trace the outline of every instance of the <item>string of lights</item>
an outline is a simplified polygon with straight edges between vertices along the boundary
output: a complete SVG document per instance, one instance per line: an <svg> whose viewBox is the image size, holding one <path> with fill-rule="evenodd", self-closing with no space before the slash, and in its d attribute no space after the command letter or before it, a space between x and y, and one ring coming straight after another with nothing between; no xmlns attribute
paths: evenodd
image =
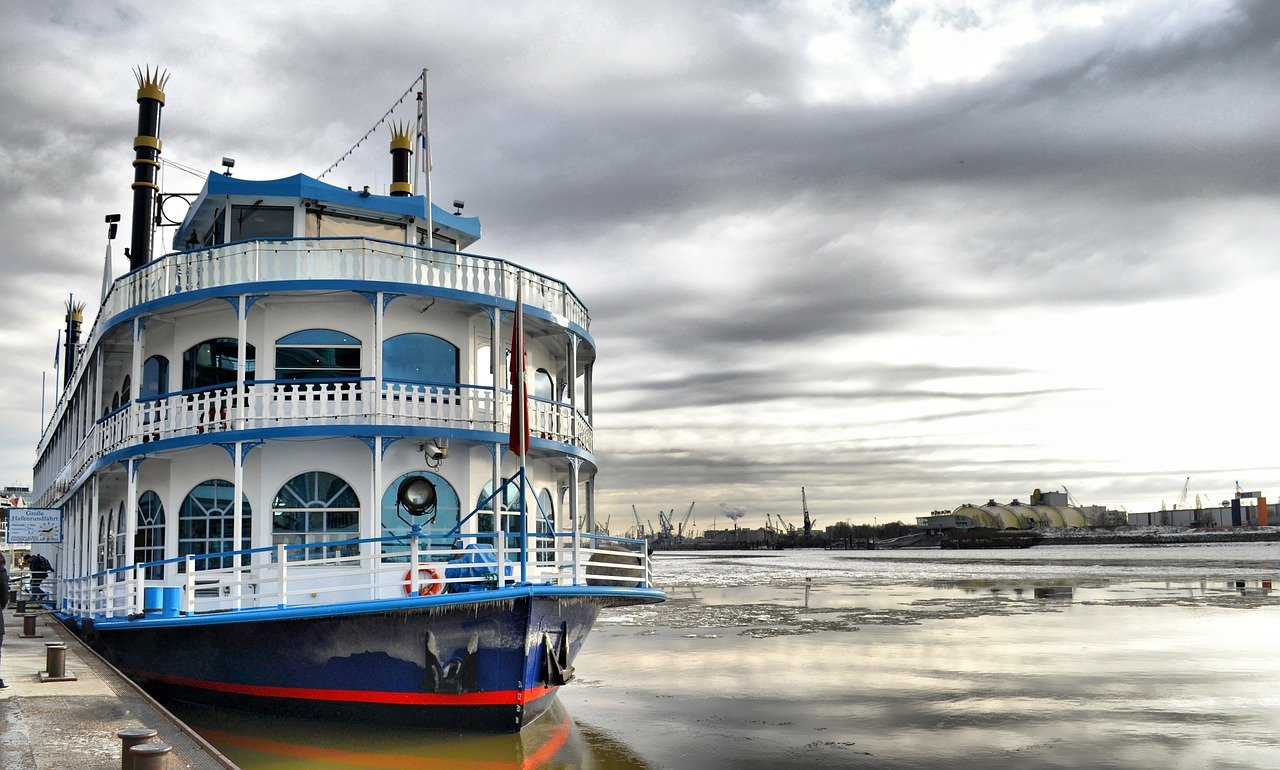
<svg viewBox="0 0 1280 770"><path fill-rule="evenodd" d="M389 110L347 151L325 170L318 175L316 179L322 179L342 162L349 157L386 121L423 80L423 75L419 75Z"/></svg>

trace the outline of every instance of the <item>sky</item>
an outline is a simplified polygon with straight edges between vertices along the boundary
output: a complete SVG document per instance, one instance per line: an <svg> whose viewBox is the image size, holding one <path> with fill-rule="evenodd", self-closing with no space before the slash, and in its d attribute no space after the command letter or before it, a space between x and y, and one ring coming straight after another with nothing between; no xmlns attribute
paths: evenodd
<svg viewBox="0 0 1280 770"><path fill-rule="evenodd" d="M26 484L40 431L41 391L68 292L97 304L107 213L130 213L137 65L160 65L171 72L162 127L164 158L204 171L231 155L241 178L319 174L362 136L428 66L435 201L464 200L486 229L476 249L567 280L589 308L599 357L594 376L599 515L620 531L640 512L694 508L697 527L725 526L724 511L744 511L740 526L759 526L770 512L799 525L802 485L817 525L902 521L967 502L1026 500L1032 489L1067 489L1078 502L1145 511L1198 495L1218 503L1240 485L1280 498L1277 352L1271 349L1280 293L1280 4L1269 0L889 0L742 2L208 3L83 2L5 3L0 10L0 250L7 292L0 324L0 482ZM386 138L381 132L326 179L337 184L387 186ZM199 179L166 169L166 190L196 191Z"/></svg>

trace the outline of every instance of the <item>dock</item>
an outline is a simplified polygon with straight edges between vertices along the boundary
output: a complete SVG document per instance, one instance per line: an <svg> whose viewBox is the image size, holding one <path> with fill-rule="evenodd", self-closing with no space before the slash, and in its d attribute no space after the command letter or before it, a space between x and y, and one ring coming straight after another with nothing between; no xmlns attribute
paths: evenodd
<svg viewBox="0 0 1280 770"><path fill-rule="evenodd" d="M0 639L0 676L9 687L0 690L0 769L13 770L118 770L122 766L120 730L151 729L158 734L148 742L167 744L172 751L149 760L155 768L235 769L235 765L86 646L44 611L35 615L35 636L24 637L24 620L11 604L2 614L6 633ZM49 676L46 643L65 642L65 676L57 680Z"/></svg>

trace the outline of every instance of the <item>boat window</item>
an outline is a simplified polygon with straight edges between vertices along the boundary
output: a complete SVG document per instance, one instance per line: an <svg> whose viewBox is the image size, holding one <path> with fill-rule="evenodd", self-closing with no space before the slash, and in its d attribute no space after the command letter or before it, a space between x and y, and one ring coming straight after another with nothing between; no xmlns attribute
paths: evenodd
<svg viewBox="0 0 1280 770"><path fill-rule="evenodd" d="M383 379L415 383L458 384L459 348L445 340L432 335L419 333L408 333L387 338L383 344Z"/></svg>
<svg viewBox="0 0 1280 770"><path fill-rule="evenodd" d="M434 234L432 241L432 248L447 250L452 251L457 251L458 245L454 239L444 235L437 230ZM423 228L417 228L417 244L423 246L427 246L427 231Z"/></svg>
<svg viewBox="0 0 1280 770"><path fill-rule="evenodd" d="M139 390L139 398L143 399L163 395L168 392L168 385L169 361L163 356L156 355L149 358L143 363L142 372L142 377Z"/></svg>
<svg viewBox="0 0 1280 770"><path fill-rule="evenodd" d="M137 528L134 547L134 563L138 564L151 561L158 561L164 559L165 527L165 512L159 496L153 491L147 491L139 498L137 510ZM163 579L163 565L155 565L146 568L145 578L151 580Z"/></svg>
<svg viewBox="0 0 1280 770"><path fill-rule="evenodd" d="M359 535L359 520L360 504L357 494L345 480L331 473L312 471L295 476L279 489L273 501L273 545L317 544L357 539ZM287 556L289 561L357 555L360 546L353 544L322 549L292 549Z"/></svg>
<svg viewBox="0 0 1280 770"><path fill-rule="evenodd" d="M554 400L555 396L553 379L547 370L540 368L535 371L534 380L533 397L549 400Z"/></svg>
<svg viewBox="0 0 1280 770"><path fill-rule="evenodd" d="M520 506L518 484L507 484L508 478L503 478L499 506L499 510L503 512L502 517L502 529L507 532L518 532L520 528L519 513ZM493 484L491 479L485 484L476 501L476 508L483 506L483 511L477 515L478 523L479 532L495 532L492 511L492 501L485 502L493 492Z"/></svg>
<svg viewBox="0 0 1280 770"><path fill-rule="evenodd" d="M238 341L233 338L217 338L204 341L188 349L183 355L183 390L227 384L235 384L237 379ZM246 381L252 381L255 368L255 347L250 343L246 348Z"/></svg>
<svg viewBox="0 0 1280 770"><path fill-rule="evenodd" d="M344 333L328 329L308 329L281 337L276 343L275 377L279 380L318 379L358 379L361 374L361 344L359 340Z"/></svg>
<svg viewBox="0 0 1280 770"><path fill-rule="evenodd" d="M429 524L420 519L416 522L422 524L425 537L444 535L456 526L460 518L460 500L456 490L442 477L426 469L411 471L401 475L386 487L381 499L381 537L409 535L410 527L397 516L396 496L400 483L410 476L423 476L435 486L437 498L435 521ZM409 547L407 540L402 543L383 543L382 550L385 561L408 561ZM412 522L416 520L401 509L398 514ZM449 542L425 541L420 547L425 547L427 542L437 545L449 545ZM467 538L467 545L475 541Z"/></svg>
<svg viewBox="0 0 1280 770"><path fill-rule="evenodd" d="M232 205L231 216L231 241L237 241L268 238L293 238L293 227L294 209L290 207L268 207L255 204L248 206Z"/></svg>
<svg viewBox="0 0 1280 770"><path fill-rule="evenodd" d="M401 223L391 223L312 209L306 214L306 237L364 237L403 242L405 238L405 225Z"/></svg>
<svg viewBox="0 0 1280 770"><path fill-rule="evenodd" d="M184 499L179 514L178 556L201 555L236 550L234 539L234 485L226 480L212 479L199 484ZM248 498L241 494L243 534L240 549L248 549L250 545L252 513ZM214 559L196 560L196 571L233 567L233 557L227 556ZM247 564L249 556L243 555L241 564ZM185 571L185 564L180 562L178 571Z"/></svg>

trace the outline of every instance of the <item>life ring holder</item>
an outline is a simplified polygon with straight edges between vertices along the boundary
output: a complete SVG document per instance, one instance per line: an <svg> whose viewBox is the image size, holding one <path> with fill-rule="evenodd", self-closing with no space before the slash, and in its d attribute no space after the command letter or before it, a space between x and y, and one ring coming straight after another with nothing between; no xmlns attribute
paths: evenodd
<svg viewBox="0 0 1280 770"><path fill-rule="evenodd" d="M227 411L225 407L220 408L212 406L202 415L197 426L197 433L203 433L207 430L214 430L213 424L217 422L216 429L223 431L228 430Z"/></svg>
<svg viewBox="0 0 1280 770"><path fill-rule="evenodd" d="M419 565L418 570L419 583L418 596L431 596L441 594L444 588L443 577L438 568L431 566ZM409 569L405 574L404 590L407 595L413 595L412 581L413 570Z"/></svg>

